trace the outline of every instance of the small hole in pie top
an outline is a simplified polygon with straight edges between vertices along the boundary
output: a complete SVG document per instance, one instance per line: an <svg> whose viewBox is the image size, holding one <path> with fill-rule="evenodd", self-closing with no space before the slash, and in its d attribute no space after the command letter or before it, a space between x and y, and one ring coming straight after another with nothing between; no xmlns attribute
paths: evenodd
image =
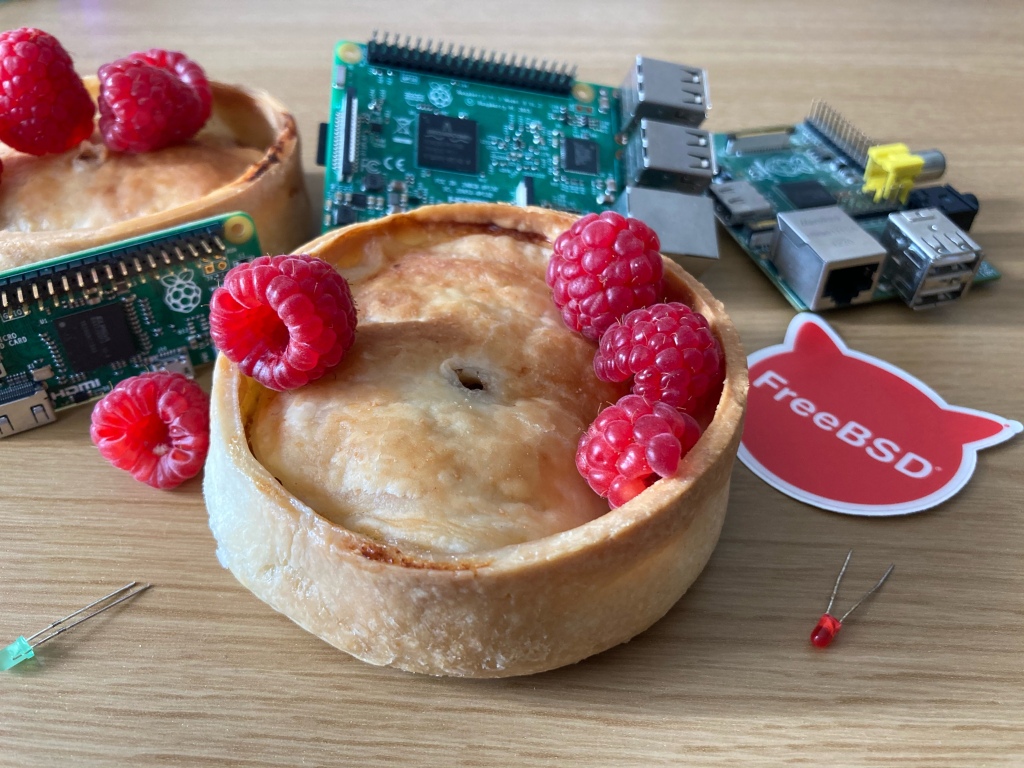
<svg viewBox="0 0 1024 768"><path fill-rule="evenodd" d="M474 398L483 397L487 400L500 396L501 389L500 381L488 367L480 366L461 358L449 358L440 365L440 373L452 388L464 395L469 394Z"/></svg>
<svg viewBox="0 0 1024 768"><path fill-rule="evenodd" d="M459 383L468 390L482 390L487 388L476 372L466 369L456 369L456 373Z"/></svg>

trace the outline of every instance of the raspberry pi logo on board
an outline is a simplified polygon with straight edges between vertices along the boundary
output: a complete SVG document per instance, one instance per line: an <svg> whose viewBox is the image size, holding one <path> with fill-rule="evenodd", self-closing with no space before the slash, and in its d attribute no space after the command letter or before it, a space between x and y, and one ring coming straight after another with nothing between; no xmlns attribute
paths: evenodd
<svg viewBox="0 0 1024 768"><path fill-rule="evenodd" d="M957 493L973 475L978 450L1006 441L1024 429L1019 422L967 408L950 405L920 380L884 361L848 348L825 321L811 313L801 313L790 323L784 343L749 355L750 385L747 418L738 458L767 483L791 496L812 505L842 513L872 516L909 514L933 507Z"/></svg>
<svg viewBox="0 0 1024 768"><path fill-rule="evenodd" d="M166 290L164 297L164 302L172 311L187 314L192 312L200 305L202 298L202 289L195 282L192 270L185 270L181 273L168 275L160 279Z"/></svg>

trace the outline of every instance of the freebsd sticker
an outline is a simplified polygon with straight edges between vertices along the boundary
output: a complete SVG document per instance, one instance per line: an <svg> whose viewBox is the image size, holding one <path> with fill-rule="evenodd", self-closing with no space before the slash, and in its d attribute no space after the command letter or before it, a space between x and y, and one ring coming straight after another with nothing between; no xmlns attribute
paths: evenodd
<svg viewBox="0 0 1024 768"><path fill-rule="evenodd" d="M740 460L766 482L792 497L818 507L847 514L881 516L909 514L931 508L957 493L973 475L978 450L1006 441L1024 429L1019 422L967 408L950 405L924 383L884 361L848 348L828 324L812 313L801 313L790 323L784 343L749 355L750 385L746 422L739 453Z"/></svg>

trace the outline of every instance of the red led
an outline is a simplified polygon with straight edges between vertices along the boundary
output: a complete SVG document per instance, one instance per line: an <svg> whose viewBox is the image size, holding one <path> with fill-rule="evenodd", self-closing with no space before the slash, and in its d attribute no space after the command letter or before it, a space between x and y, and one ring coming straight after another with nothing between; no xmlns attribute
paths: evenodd
<svg viewBox="0 0 1024 768"><path fill-rule="evenodd" d="M835 583L826 611L821 617L815 626L810 636L811 644L821 649L827 647L832 643L848 616L867 598L881 587L894 569L894 565L890 565L879 581L867 592L847 611L839 619L832 615L831 611L837 595L840 583L852 556L852 548L847 555Z"/></svg>
<svg viewBox="0 0 1024 768"><path fill-rule="evenodd" d="M842 625L841 621L830 614L826 613L822 615L811 634L811 642L815 647L824 648L831 644Z"/></svg>

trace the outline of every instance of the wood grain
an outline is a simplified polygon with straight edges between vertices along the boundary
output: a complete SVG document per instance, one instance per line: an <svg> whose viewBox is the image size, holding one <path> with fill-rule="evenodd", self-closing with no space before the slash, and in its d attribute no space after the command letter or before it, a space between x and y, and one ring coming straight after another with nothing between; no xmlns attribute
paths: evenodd
<svg viewBox="0 0 1024 768"><path fill-rule="evenodd" d="M155 589L48 645L38 659L0 676L0 766L149 766L442 765L678 765L1011 766L1024 764L1024 477L1021 440L982 452L975 478L956 498L927 513L887 521L849 518L812 509L777 493L738 465L723 538L705 574L666 618L632 642L568 669L495 683L423 678L367 666L323 644L253 598L217 565L198 479L171 493L154 492L106 466L87 440L88 408L63 415L57 425L0 442L0 638L27 634L130 579L153 581ZM187 50L217 79L267 88L288 104L298 118L311 193L318 200L322 174L313 163L317 123L327 117L332 44L385 28L577 62L583 79L618 84L635 53L707 66L715 105L707 128L723 130L799 120L814 97L826 97L868 133L946 152L951 183L977 194L983 206L973 233L1005 276L946 310L917 315L898 304L831 313L827 318L852 347L889 360L930 384L949 402L1021 419L1024 366L1021 242L1024 238L1022 122L1024 7L1014 2L858 2L836 6L807 2L550 2L486 3L458 0L386 3L204 1L157 3L15 0L0 4L0 28L35 25L61 37L83 73L132 50L157 46ZM751 351L780 341L793 311L732 244L723 244L722 260L704 280L727 305ZM857 548L847 584L865 589L891 560L898 564L893 578L826 653L816 653L806 641L847 547Z"/></svg>

